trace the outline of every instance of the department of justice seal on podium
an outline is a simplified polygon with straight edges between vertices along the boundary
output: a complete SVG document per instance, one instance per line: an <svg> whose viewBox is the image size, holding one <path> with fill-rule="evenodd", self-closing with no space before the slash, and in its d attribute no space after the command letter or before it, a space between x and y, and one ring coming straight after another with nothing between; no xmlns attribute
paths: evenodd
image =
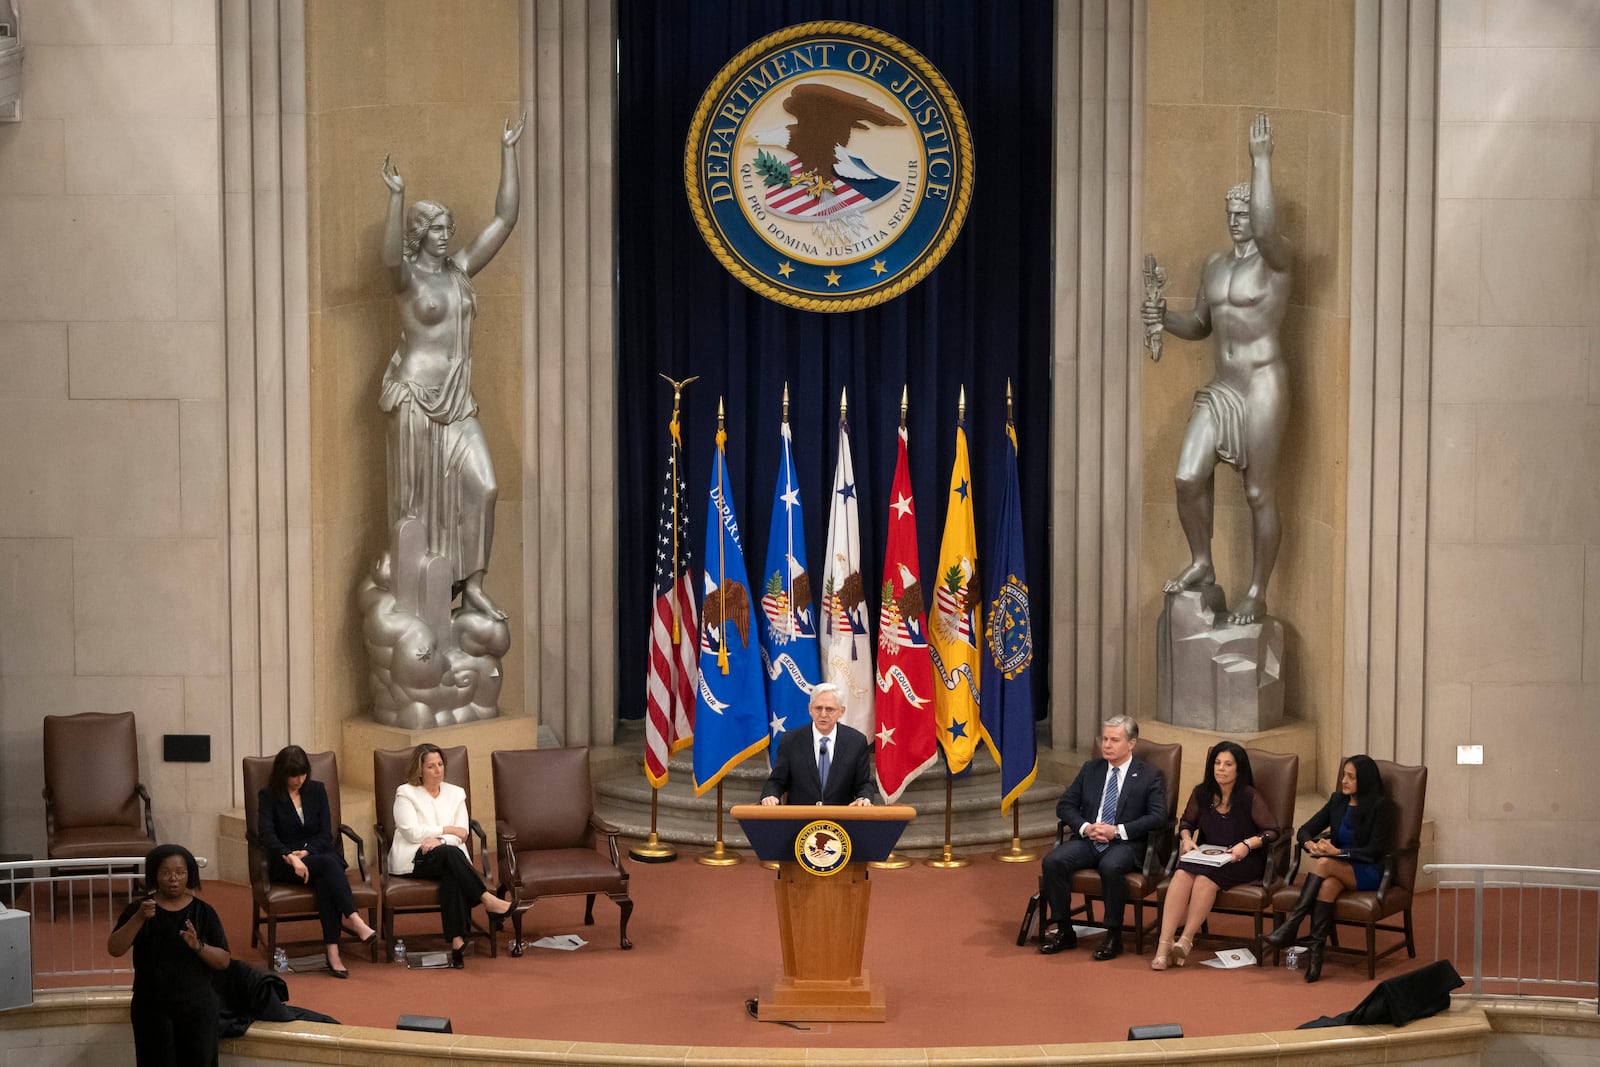
<svg viewBox="0 0 1600 1067"><path fill-rule="evenodd" d="M685 152L685 181L691 212L712 253L725 269L756 292L789 306L823 313L856 310L888 301L920 282L949 251L965 219L974 188L973 145L962 107L938 70L909 45L882 31L847 22L811 22L783 29L754 42L723 67L702 97L691 122Z"/></svg>
<svg viewBox="0 0 1600 1067"><path fill-rule="evenodd" d="M804 826L796 836L795 847L796 858L800 865L812 874L822 876L832 875L845 868L849 861L851 853L851 844L849 836L845 829L837 823L826 820L816 820Z"/></svg>

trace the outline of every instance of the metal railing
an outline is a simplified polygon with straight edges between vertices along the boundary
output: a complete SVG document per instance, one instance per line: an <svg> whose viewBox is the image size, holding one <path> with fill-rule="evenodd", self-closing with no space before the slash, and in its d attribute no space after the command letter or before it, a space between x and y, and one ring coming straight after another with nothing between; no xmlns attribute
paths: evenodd
<svg viewBox="0 0 1600 1067"><path fill-rule="evenodd" d="M144 895L144 856L67 860L63 859L29 860L0 863L0 903L29 914L30 969L36 984L61 985L60 979L79 979L73 986L126 986L133 973L131 955L113 959L106 950L107 940L126 904ZM196 858L202 870L208 864L204 858Z"/></svg>
<svg viewBox="0 0 1600 1067"><path fill-rule="evenodd" d="M1593 1003L1600 1012L1600 870L1484 864L1426 864L1424 870L1436 876L1435 911L1435 959L1471 960L1465 995L1477 998L1540 998Z"/></svg>

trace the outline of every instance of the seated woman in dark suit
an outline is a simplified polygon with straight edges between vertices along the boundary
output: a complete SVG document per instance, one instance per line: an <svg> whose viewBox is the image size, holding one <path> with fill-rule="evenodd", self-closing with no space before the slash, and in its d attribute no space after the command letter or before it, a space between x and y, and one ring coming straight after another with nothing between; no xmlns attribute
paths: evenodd
<svg viewBox="0 0 1600 1067"><path fill-rule="evenodd" d="M1301 921L1310 913L1309 952L1304 970L1306 983L1319 980L1325 944L1334 922L1337 896L1350 889L1369 891L1378 889L1381 875L1381 861L1391 845L1394 828L1394 806L1385 793L1376 763L1368 755L1353 755L1342 764L1339 788L1320 811L1298 829L1297 838L1303 851L1314 858L1305 879L1299 901L1283 922L1263 939L1268 946L1281 949L1296 940Z"/></svg>
<svg viewBox="0 0 1600 1067"><path fill-rule="evenodd" d="M346 866L341 850L337 848L325 785L309 778L310 766L306 752L293 744L277 753L267 786L259 793L258 836L269 857L269 878L283 884L303 883L312 887L321 922L325 954L330 972L337 978L348 978L348 972L342 965L339 944L342 929L349 929L365 945L378 935L363 919L354 902L345 870Z"/></svg>
<svg viewBox="0 0 1600 1067"><path fill-rule="evenodd" d="M1210 750L1205 780L1195 788L1179 823L1180 856L1202 845L1226 849L1233 859L1219 867L1191 861L1181 861L1167 890L1157 953L1151 965L1155 971L1184 965L1195 936L1209 914L1220 889L1262 880L1267 853L1265 846L1279 835L1270 808L1253 786L1253 776L1247 752L1235 742L1221 741ZM1180 922L1184 936L1173 941Z"/></svg>

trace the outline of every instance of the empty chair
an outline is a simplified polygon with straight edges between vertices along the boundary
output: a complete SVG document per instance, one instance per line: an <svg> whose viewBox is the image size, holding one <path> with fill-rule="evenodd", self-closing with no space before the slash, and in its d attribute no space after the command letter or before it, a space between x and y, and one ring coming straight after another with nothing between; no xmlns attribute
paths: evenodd
<svg viewBox="0 0 1600 1067"><path fill-rule="evenodd" d="M521 902L513 916L519 953L525 914L539 898L579 895L586 896L585 925L592 925L595 895L606 893L620 907L620 942L622 949L632 949L626 930L633 906L628 893L629 876L622 865L618 843L618 830L595 815L587 748L497 751L491 756L496 810L496 849L503 877ZM597 846L603 834L606 846L603 854Z"/></svg>

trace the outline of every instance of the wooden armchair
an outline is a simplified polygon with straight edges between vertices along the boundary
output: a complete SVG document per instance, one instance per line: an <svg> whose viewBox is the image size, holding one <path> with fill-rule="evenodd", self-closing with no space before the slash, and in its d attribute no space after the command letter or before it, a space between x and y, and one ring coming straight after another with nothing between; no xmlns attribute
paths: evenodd
<svg viewBox="0 0 1600 1067"><path fill-rule="evenodd" d="M1265 932L1264 923L1274 906L1274 893L1286 884L1295 860L1294 816L1298 782L1298 756L1247 748L1255 789L1270 809L1280 834L1269 850L1262 880L1220 890L1211 913L1244 915L1252 918L1254 930L1250 943L1256 953L1258 966L1263 962L1258 943ZM1163 911L1166 890L1179 858L1174 849L1158 893Z"/></svg>
<svg viewBox="0 0 1600 1067"><path fill-rule="evenodd" d="M388 857L395 832L393 811L397 790L405 781L413 750L408 748L397 750L375 750L373 754L376 831L380 871L379 894L382 907L382 934L389 960L393 958L394 918L397 914L419 914L440 911L437 881L391 874ZM470 770L466 746L458 746L440 749L445 761L445 780L462 788L466 794L469 813L471 804ZM476 819L469 819L467 847L488 885L494 885L489 866L486 832ZM471 931L488 939L491 957L498 954L497 940L490 931L474 922Z"/></svg>
<svg viewBox="0 0 1600 1067"><path fill-rule="evenodd" d="M1419 860L1420 837L1424 811L1428 771L1426 766L1408 766L1381 759L1375 760L1386 793L1395 806L1394 839L1389 851L1383 858L1380 885L1375 891L1350 890L1340 895L1336 901L1335 926L1359 926L1366 932L1364 948L1342 948L1331 939L1325 951L1366 955L1369 980L1375 977L1377 960L1404 948L1410 958L1416 958L1412 914L1413 895ZM1288 884L1274 893L1273 906L1279 922L1294 907L1300 890ZM1402 935L1381 952L1377 951L1376 935L1379 930ZM1402 917L1399 925L1381 921L1396 915ZM1300 853L1297 848L1294 873L1298 871Z"/></svg>
<svg viewBox="0 0 1600 1067"><path fill-rule="evenodd" d="M1156 894L1173 849L1175 824L1180 797L1182 744L1164 744L1141 738L1136 742L1133 755L1155 766L1164 776L1166 804L1165 823L1148 836L1144 865L1126 875L1127 899L1134 915L1132 926L1136 953L1143 953L1146 934L1159 929L1159 913L1148 924L1145 920L1145 903ZM1093 922L1093 901L1103 899L1100 875L1094 868L1075 871L1071 882L1072 892L1083 895L1083 904L1059 919L1067 921L1081 912L1087 922ZM1019 947L1027 942L1036 914L1041 935L1052 920L1042 889L1042 876L1040 888L1029 901L1017 940ZM1066 825L1058 823L1056 841L1058 845L1065 839Z"/></svg>
<svg viewBox="0 0 1600 1067"><path fill-rule="evenodd" d="M491 755L496 811L496 847L504 883L514 889L520 902L512 917L516 933L512 955L521 954L524 916L539 898L578 895L586 896L585 925L592 925L595 896L603 892L620 906L620 948L633 948L626 932L633 905L628 893L629 874L623 869L618 843L618 831L595 814L587 748L497 751ZM607 846L603 855L597 847L603 834Z"/></svg>
<svg viewBox="0 0 1600 1067"><path fill-rule="evenodd" d="M70 859L143 856L156 846L150 794L141 781L135 717L131 712L112 714L89 713L67 716L44 716L43 729L44 789L48 859Z"/></svg>
<svg viewBox="0 0 1600 1067"><path fill-rule="evenodd" d="M70 860L144 856L157 845L153 824L151 797L140 777L136 723L133 712L83 714L43 717L44 798L48 858ZM72 901L79 887L89 896L107 885L109 867L94 876L78 871L73 878L60 877L48 893L51 919L55 919L59 901ZM53 873L64 877L69 870L60 868Z"/></svg>
<svg viewBox="0 0 1600 1067"><path fill-rule="evenodd" d="M246 816L249 874L252 897L251 947L259 945L262 922L267 926L265 953L269 960L277 946L277 923L285 922L319 921L313 888L300 884L275 883L269 879L269 857L259 838L259 795L270 779L274 756L243 757L243 787ZM367 878L363 838L342 822L339 772L335 752L307 753L311 778L323 784L328 796L330 821L338 838L348 839L354 846L356 863L345 870L356 906L365 910L368 924L375 927L378 893ZM369 947L372 961L378 959L378 945L374 940Z"/></svg>

